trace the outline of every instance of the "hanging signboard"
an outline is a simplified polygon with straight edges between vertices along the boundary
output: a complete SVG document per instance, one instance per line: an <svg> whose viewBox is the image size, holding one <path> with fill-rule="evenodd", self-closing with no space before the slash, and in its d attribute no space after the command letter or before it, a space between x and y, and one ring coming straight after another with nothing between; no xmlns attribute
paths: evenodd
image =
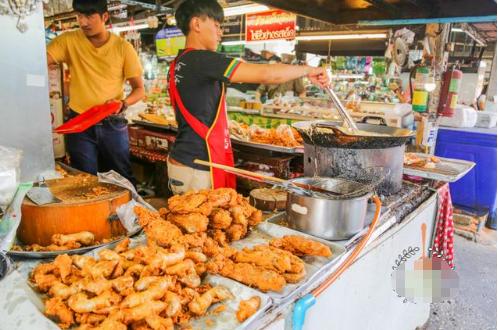
<svg viewBox="0 0 498 330"><path fill-rule="evenodd" d="M156 53L158 57L176 56L179 50L184 48L186 39L180 29L174 27L172 28L166 28L162 29L157 33L155 38L156 48Z"/></svg>
<svg viewBox="0 0 498 330"><path fill-rule="evenodd" d="M280 10L273 10L254 14L246 14L246 31L245 35L248 42L255 41L278 40L280 39L287 40L291 40L295 39L296 33L296 15L291 13Z"/></svg>
<svg viewBox="0 0 498 330"><path fill-rule="evenodd" d="M230 16L225 18L223 23L222 23L221 27L223 31L223 36L237 36L244 32L244 16L242 15L236 15L234 16Z"/></svg>

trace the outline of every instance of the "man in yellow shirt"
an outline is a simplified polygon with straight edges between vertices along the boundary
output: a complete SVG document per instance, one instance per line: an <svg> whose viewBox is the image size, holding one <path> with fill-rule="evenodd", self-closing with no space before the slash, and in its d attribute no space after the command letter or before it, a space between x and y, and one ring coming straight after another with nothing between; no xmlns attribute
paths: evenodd
<svg viewBox="0 0 498 330"><path fill-rule="evenodd" d="M122 113L130 105L135 103L144 97L144 89L142 77L142 69L136 52L130 43L106 30L106 23L109 18L106 0L73 0L73 8L76 13L80 29L64 33L52 41L47 48L47 59L48 65L65 62L69 67L71 78L69 88L69 106L71 110L70 117L74 117L94 106L116 99L122 103L120 114L110 116L94 126L81 133L66 135L66 144L72 166L83 171L95 174L102 171L115 170L135 184L130 164L127 122ZM129 83L132 89L131 93L125 97L123 90L125 80Z"/></svg>

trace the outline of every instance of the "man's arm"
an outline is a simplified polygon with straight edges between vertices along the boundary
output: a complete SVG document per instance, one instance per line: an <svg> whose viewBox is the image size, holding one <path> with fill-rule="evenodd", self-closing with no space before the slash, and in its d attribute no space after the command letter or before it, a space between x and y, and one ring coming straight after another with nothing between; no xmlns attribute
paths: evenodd
<svg viewBox="0 0 498 330"><path fill-rule="evenodd" d="M128 79L128 81L132 89L131 93L127 96L126 97L124 101L125 101L127 105L132 105L143 99L145 95L145 92L144 85L142 77L138 76L139 77L133 77Z"/></svg>
<svg viewBox="0 0 498 330"><path fill-rule="evenodd" d="M329 85L329 78L325 69L320 67L303 66L282 64L261 64L241 63L230 79L230 81L234 83L251 83L274 84L280 84L301 77L306 76L315 84L321 87L325 87Z"/></svg>

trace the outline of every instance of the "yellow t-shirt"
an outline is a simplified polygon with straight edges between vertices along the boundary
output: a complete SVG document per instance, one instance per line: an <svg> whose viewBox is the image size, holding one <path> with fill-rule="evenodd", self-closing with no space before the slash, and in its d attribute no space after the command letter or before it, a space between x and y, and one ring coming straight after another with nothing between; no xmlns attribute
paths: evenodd
<svg viewBox="0 0 498 330"><path fill-rule="evenodd" d="M66 32L53 40L47 47L47 51L56 63L65 62L69 68L71 77L69 91L70 98L69 105L72 110L81 113L96 105L102 104L111 99L122 99L124 83L129 78L142 76L142 69L136 52L131 44L115 34L111 33L108 41L101 47L95 48L80 29L74 31Z"/></svg>

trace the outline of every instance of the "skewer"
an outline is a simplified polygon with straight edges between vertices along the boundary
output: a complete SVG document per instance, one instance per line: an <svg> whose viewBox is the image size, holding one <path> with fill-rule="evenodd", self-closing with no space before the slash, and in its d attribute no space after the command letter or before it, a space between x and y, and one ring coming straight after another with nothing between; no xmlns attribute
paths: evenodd
<svg viewBox="0 0 498 330"><path fill-rule="evenodd" d="M341 194L319 187L307 184L292 182L279 178L269 176L233 167L215 163L205 161L197 159L193 163L197 164L220 169L233 174L240 176L252 178L261 179L271 184L276 184L286 188L290 186L295 186L299 188L307 191L311 190L312 191L328 194L337 195L341 195Z"/></svg>

